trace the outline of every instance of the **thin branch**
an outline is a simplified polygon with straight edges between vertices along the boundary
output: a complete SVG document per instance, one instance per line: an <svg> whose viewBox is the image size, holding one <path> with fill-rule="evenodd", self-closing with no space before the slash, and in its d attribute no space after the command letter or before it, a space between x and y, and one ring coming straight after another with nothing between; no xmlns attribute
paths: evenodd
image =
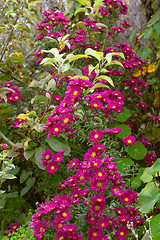
<svg viewBox="0 0 160 240"><path fill-rule="evenodd" d="M0 68L0 72L1 72L12 77L13 79L27 86L28 86L28 84L22 81L22 80L15 76L11 74L9 74L4 70Z"/></svg>
<svg viewBox="0 0 160 240"><path fill-rule="evenodd" d="M7 143L13 147L20 148L22 148L22 144L20 143L15 144L10 140L0 131L0 137L6 141Z"/></svg>

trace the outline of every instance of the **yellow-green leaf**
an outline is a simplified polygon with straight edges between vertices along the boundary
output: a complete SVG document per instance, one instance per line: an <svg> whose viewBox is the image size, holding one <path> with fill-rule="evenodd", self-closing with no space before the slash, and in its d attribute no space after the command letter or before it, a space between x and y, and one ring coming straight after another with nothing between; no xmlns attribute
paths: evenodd
<svg viewBox="0 0 160 240"><path fill-rule="evenodd" d="M76 1L85 6L91 7L91 2L88 0L78 0Z"/></svg>
<svg viewBox="0 0 160 240"><path fill-rule="evenodd" d="M99 80L103 79L107 81L114 87L114 85L113 80L109 77L104 75L100 75L102 76L97 77L97 80Z"/></svg>

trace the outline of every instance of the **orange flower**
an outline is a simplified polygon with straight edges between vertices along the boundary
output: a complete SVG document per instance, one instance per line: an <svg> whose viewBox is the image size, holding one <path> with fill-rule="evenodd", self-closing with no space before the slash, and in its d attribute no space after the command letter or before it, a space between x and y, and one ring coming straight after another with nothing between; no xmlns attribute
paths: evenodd
<svg viewBox="0 0 160 240"><path fill-rule="evenodd" d="M142 75L145 76L147 72L147 67L143 67Z"/></svg>
<svg viewBox="0 0 160 240"><path fill-rule="evenodd" d="M135 76L133 77L137 77L141 75L141 70L137 71L131 75Z"/></svg>
<svg viewBox="0 0 160 240"><path fill-rule="evenodd" d="M148 67L148 71L147 69L148 73L154 72L156 69L156 68L154 64L149 64Z"/></svg>

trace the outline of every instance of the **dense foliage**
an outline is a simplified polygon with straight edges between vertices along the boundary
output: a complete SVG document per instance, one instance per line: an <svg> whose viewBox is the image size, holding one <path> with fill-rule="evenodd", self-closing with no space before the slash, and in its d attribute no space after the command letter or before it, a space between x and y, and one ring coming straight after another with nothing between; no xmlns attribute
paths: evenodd
<svg viewBox="0 0 160 240"><path fill-rule="evenodd" d="M159 220L160 216L157 210L159 206L159 173L160 169L159 148L160 130L159 126L160 118L158 111L159 107L159 81L157 75L159 60L159 53L154 61L144 54L146 49L139 50L137 55L131 46L126 43L120 43L119 38L131 25L125 20L121 21L121 15L126 15L128 7L124 1L118 0L96 0L93 4L88 0L77 0L81 5L70 18L60 11L45 10L43 14L44 18L40 20L40 11L35 6L40 3L36 1L9 1L8 8L3 9L4 25L0 26L3 34L0 65L1 77L0 102L1 100L0 120L1 124L0 135L2 141L0 183L1 232L6 239L69 239L141 239L145 234L156 240L160 234L155 225ZM157 40L159 18L154 18L147 25L152 26L155 39L154 43L158 49ZM33 216L27 215L30 208ZM145 38L148 30L143 31Z"/></svg>

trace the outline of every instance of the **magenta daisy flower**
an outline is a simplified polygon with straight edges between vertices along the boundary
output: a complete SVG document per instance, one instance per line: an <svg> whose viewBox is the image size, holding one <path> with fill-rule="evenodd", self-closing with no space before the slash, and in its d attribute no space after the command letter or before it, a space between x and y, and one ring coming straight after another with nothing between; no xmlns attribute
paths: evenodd
<svg viewBox="0 0 160 240"><path fill-rule="evenodd" d="M89 104L91 108L97 109L101 109L102 107L102 102L100 100L96 99L92 99L90 102L90 104Z"/></svg>
<svg viewBox="0 0 160 240"><path fill-rule="evenodd" d="M47 170L49 174L49 175L53 175L58 171L58 167L56 163L52 161L48 163L50 164L47 165Z"/></svg>
<svg viewBox="0 0 160 240"><path fill-rule="evenodd" d="M94 143L95 142L96 143L100 141L103 137L103 132L99 129L95 129L91 131L89 135L89 139L91 143L92 141Z"/></svg>
<svg viewBox="0 0 160 240"><path fill-rule="evenodd" d="M64 158L62 154L61 153L57 153L53 155L53 160L56 162L62 162Z"/></svg>
<svg viewBox="0 0 160 240"><path fill-rule="evenodd" d="M42 160L42 166L44 167L48 164L51 159L52 159L53 155L51 150L47 150L41 155L43 156L41 160Z"/></svg>
<svg viewBox="0 0 160 240"><path fill-rule="evenodd" d="M104 180L105 181L98 181L96 180L92 182L91 185L90 185L93 190L93 191L97 191L102 192L106 191L108 188L107 189L108 182Z"/></svg>
<svg viewBox="0 0 160 240"><path fill-rule="evenodd" d="M93 239L97 240L102 239L103 232L95 227L91 227L93 228L89 229L88 234L87 232L88 238L90 240L95 240Z"/></svg>
<svg viewBox="0 0 160 240"><path fill-rule="evenodd" d="M121 140L125 143L124 144L128 145L132 145L136 142L136 138L134 136L130 135L125 137Z"/></svg>
<svg viewBox="0 0 160 240"><path fill-rule="evenodd" d="M10 230L9 228L8 234L13 232L17 232L17 229L21 226L19 222L15 222L17 223L14 223L14 225L10 225Z"/></svg>
<svg viewBox="0 0 160 240"><path fill-rule="evenodd" d="M50 136L51 135L58 135L61 131L62 133L63 129L60 123L54 123L50 129L48 135L49 138Z"/></svg>
<svg viewBox="0 0 160 240"><path fill-rule="evenodd" d="M78 168L79 166L79 159L78 158L74 158L70 163L69 165L68 163L68 169L70 170L74 168Z"/></svg>
<svg viewBox="0 0 160 240"><path fill-rule="evenodd" d="M59 214L60 220L64 222L66 222L70 220L70 218L71 220L73 216L68 209L66 210L65 210L60 213ZM58 211L59 211L59 210L58 209Z"/></svg>
<svg viewBox="0 0 160 240"><path fill-rule="evenodd" d="M63 124L63 125L67 125L72 123L73 119L73 115L69 113L65 113L67 114L64 114L61 120Z"/></svg>
<svg viewBox="0 0 160 240"><path fill-rule="evenodd" d="M102 215L106 209L106 208L105 204L103 204L100 202L93 202L95 203L90 203L90 209L92 214L93 212L93 215L98 216L98 217Z"/></svg>
<svg viewBox="0 0 160 240"><path fill-rule="evenodd" d="M89 224L94 225L97 221L98 220L97 216L92 216L90 212L89 215L86 216L86 219Z"/></svg>
<svg viewBox="0 0 160 240"><path fill-rule="evenodd" d="M117 239L121 240L126 239L127 236L129 231L127 228L128 227L122 226L120 226L117 230L115 234L115 235L117 238Z"/></svg>

